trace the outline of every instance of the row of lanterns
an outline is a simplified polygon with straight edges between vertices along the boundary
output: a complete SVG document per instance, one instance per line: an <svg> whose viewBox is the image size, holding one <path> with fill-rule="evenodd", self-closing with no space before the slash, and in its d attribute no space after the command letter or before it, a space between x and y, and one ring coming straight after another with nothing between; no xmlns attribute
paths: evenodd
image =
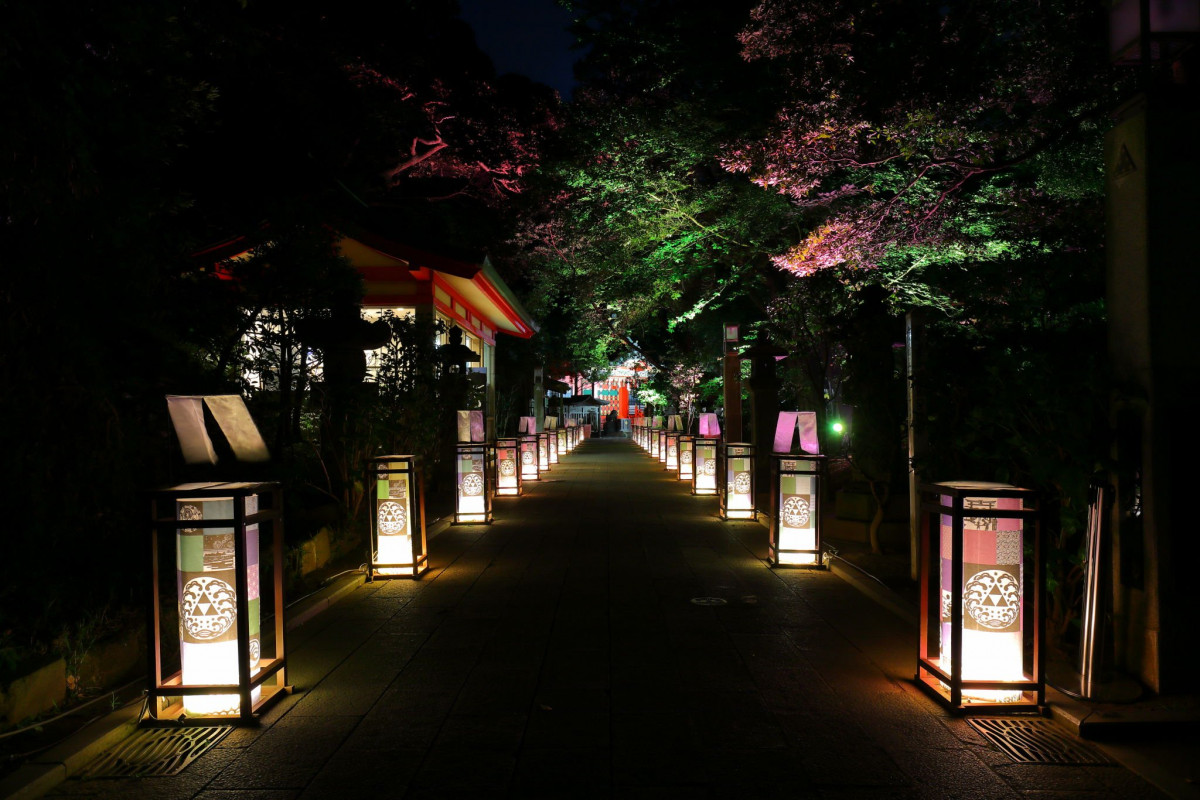
<svg viewBox="0 0 1200 800"><path fill-rule="evenodd" d="M585 435L584 430L569 419L567 427L559 427L557 417L549 416L544 419L544 431L537 431L534 417L522 417L517 437L500 437L489 443L485 438L482 411L458 411L458 440L455 460L456 492L453 524L490 524L493 520L493 497L498 496L521 496L526 482L537 481L581 442ZM416 455L388 455L371 459L367 465L367 484L375 487L371 531L371 556L368 566L368 578L418 577L428 569L423 488Z"/></svg>
<svg viewBox="0 0 1200 800"><path fill-rule="evenodd" d="M679 416L645 418L634 421L633 438L652 457L657 459L680 481L688 483L692 495L717 497L720 518L727 520L757 520L756 498L755 446L749 443L723 441L716 414L700 414L698 435L685 432ZM815 413L783 412L780 416L773 456L773 507L768 546L768 562L773 566L821 567L819 512L821 455L816 453ZM796 430L800 432L800 450L792 453Z"/></svg>
<svg viewBox="0 0 1200 800"><path fill-rule="evenodd" d="M250 724L272 702L292 691L286 681L282 491L279 482L192 482L149 493L151 561L147 724L238 722ZM455 465L456 481L454 524L489 524L493 518L493 496L520 496L526 481L536 481L584 439L586 430L571 423L560 428L555 417L546 417L543 431L537 433L533 417L521 419L520 435L485 442L482 411L459 411ZM366 465L370 518L369 581L377 577L418 577L428 569L423 481L415 455L388 455L370 459ZM214 466L217 462L216 436L239 461L267 461L267 448L240 396L169 396L168 410L188 465ZM163 598L173 582L179 651L167 631L176 625ZM162 577L173 565L175 581Z"/></svg>
<svg viewBox="0 0 1200 800"><path fill-rule="evenodd" d="M1035 492L1003 484L959 481L921 486L920 621L916 681L935 698L957 712L1024 711L1044 707L1044 611L1040 588L1044 579L1039 502ZM634 420L633 440L697 496L717 496L720 519L757 521L754 444L722 441L716 414L701 414L696 435L685 430L678 415ZM821 526L821 475L824 458L819 452L815 412L780 412L773 442L767 562L772 566L822 567Z"/></svg>
<svg viewBox="0 0 1200 800"><path fill-rule="evenodd" d="M184 484L150 494L151 579L148 722L238 719L246 723L287 692L283 610L283 539L281 486L273 482L200 482ZM922 486L920 545L920 623L916 681L956 712L1022 710L1044 706L1041 509L1035 492L999 483L949 482ZM459 412L455 524L490 523L493 495L517 496L582 441L580 427L559 428L550 416L539 433L532 418L522 418L519 436L484 442L482 412ZM723 442L715 415L703 414L697 435L684 430L678 416L636 422L634 439L697 496L718 496L720 517L729 520L757 520L754 445ZM782 412L774 441L768 562L773 566L822 567L820 522L821 466L813 412ZM419 577L428 567L423 487L415 456L394 455L370 459L366 470L372 499L369 577ZM208 429L211 422L239 460L265 460L266 447L239 396L168 398L170 412L188 463L217 464ZM178 655L167 653L161 570L170 562L176 571ZM274 622L264 630L264 599ZM179 662L179 669L168 675L166 664Z"/></svg>

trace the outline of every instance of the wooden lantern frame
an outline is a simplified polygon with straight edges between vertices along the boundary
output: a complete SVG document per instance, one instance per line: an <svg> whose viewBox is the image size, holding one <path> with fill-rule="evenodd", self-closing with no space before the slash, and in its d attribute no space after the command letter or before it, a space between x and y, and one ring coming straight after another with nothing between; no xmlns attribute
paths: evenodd
<svg viewBox="0 0 1200 800"><path fill-rule="evenodd" d="M772 453L772 511L768 542L768 565L775 567L823 568L822 553L821 506L822 476L825 456L807 453L792 454ZM812 549L785 548L781 546L781 527L785 512L783 482L788 477L810 478L812 488L808 512L814 523L814 545ZM811 558L811 563L787 560L788 555L806 556Z"/></svg>
<svg viewBox="0 0 1200 800"><path fill-rule="evenodd" d="M755 449L753 444L742 442L726 442L719 450L720 455L718 467L718 475L719 515L722 520L731 521L757 521L756 500ZM749 475L749 494L751 507L747 509L730 508L729 485L735 482L736 476L732 470L731 463L733 459L749 459L750 464Z"/></svg>
<svg viewBox="0 0 1200 800"><path fill-rule="evenodd" d="M962 482L921 485L921 521L919 555L919 648L915 682L954 714L1042 712L1045 708L1044 653L1043 641L1045 620L1043 589L1045 560L1040 499L1035 490ZM950 668L947 672L940 660L942 605L940 583L942 551L941 516L950 517L951 586L964 586L964 519L1018 519L1022 521L1021 579L1022 583L1022 670L1025 680L967 680L962 677L964 614L962 590L950 593ZM986 702L963 697L970 690L1020 692L1019 702ZM1022 507L1014 510L967 508L965 499L1016 499ZM1032 605L1032 614L1024 614Z"/></svg>
<svg viewBox="0 0 1200 800"><path fill-rule="evenodd" d="M254 724L258 714L293 690L286 682L286 628L284 618L282 489L278 482L207 482L184 484L149 493L151 578L148 611L148 659L149 679L146 724ZM236 630L238 679L236 684L183 684L182 667L169 676L163 676L164 646L161 594L164 587L160 572L160 554L174 552L173 563L178 564L177 533L184 528L233 528L235 585L236 598L249 598L249 573L248 528L257 524L260 554L264 537L271 537L270 591L274 606L272 656L260 655L256 673L250 667L251 642L249 601L237 602L234 624ZM233 517L196 520L179 520L178 503L189 500L233 499ZM238 698L236 714L191 715L184 713L183 696L235 694ZM265 634L260 625L259 645L266 654ZM247 501L256 497L257 511L248 512ZM260 579L265 562L259 557ZM259 699L253 700L254 690L259 690ZM170 538L170 544L164 548L164 538Z"/></svg>
<svg viewBox="0 0 1200 800"><path fill-rule="evenodd" d="M494 493L496 497L521 496L523 487L520 456L519 441L517 437L498 437L492 447L495 454L495 489ZM510 459L513 465L512 486L501 485L503 480L502 469L504 462Z"/></svg>
<svg viewBox="0 0 1200 800"><path fill-rule="evenodd" d="M370 542L367 581L371 582L377 578L418 578L429 569L425 519L425 503L423 475L419 467L420 457L412 455L388 455L369 459L367 465L367 483L372 501L366 504L369 516ZM378 516L375 492L379 481L393 474L404 474L409 475L408 522L412 552L410 562L382 562L378 560L379 548ZM393 462L401 466L392 467Z"/></svg>

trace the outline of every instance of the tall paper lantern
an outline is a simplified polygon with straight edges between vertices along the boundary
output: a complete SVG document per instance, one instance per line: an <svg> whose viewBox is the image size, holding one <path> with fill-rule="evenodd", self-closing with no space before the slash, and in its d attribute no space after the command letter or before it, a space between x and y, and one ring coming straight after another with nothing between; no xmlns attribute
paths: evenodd
<svg viewBox="0 0 1200 800"><path fill-rule="evenodd" d="M540 477L540 471L538 457L538 442L536 433L524 433L519 436L519 447L521 478L522 482L537 481Z"/></svg>
<svg viewBox="0 0 1200 800"><path fill-rule="evenodd" d="M375 487L371 507L371 550L368 568L368 581L378 577L393 578L398 577L417 578L428 569L424 507L423 484L417 467L418 457L410 455L393 455L374 458L367 463L368 484Z"/></svg>
<svg viewBox="0 0 1200 800"><path fill-rule="evenodd" d="M677 478L681 481L691 481L693 476L694 443L695 435L684 433L679 436L678 451L678 465Z"/></svg>
<svg viewBox="0 0 1200 800"><path fill-rule="evenodd" d="M726 443L723 449L723 472L724 481L720 486L720 515L723 520L756 520L755 500L754 449L753 445L746 443Z"/></svg>
<svg viewBox="0 0 1200 800"><path fill-rule="evenodd" d="M718 494L718 459L719 439L707 436L701 435L694 439L694 469L692 487L692 494L710 496Z"/></svg>
<svg viewBox="0 0 1200 800"><path fill-rule="evenodd" d="M491 480L488 446L485 442L476 443L457 443L456 448L456 500L454 524L488 524L492 523Z"/></svg>
<svg viewBox="0 0 1200 800"><path fill-rule="evenodd" d="M520 496L522 489L521 480L520 457L519 443L517 437L501 437L496 439L496 495L501 496Z"/></svg>
<svg viewBox="0 0 1200 800"><path fill-rule="evenodd" d="M1041 597L1042 569L1039 502L1035 492L1003 484L959 481L922 486L922 523L920 556L921 622L917 675L918 683L955 712L1027 710L1044 706L1043 653L1041 647L1044 613Z"/></svg>
<svg viewBox="0 0 1200 800"><path fill-rule="evenodd" d="M823 457L818 454L816 412L785 411L779 414L772 457L774 480L772 496L772 515L768 543L768 563L773 566L797 566L822 567L821 551L820 470ZM797 432L799 440L799 453L793 453Z"/></svg>
<svg viewBox="0 0 1200 800"><path fill-rule="evenodd" d="M486 442L482 410L459 410L458 415L458 432L459 440L456 446L456 488L454 524L490 524L492 520L492 491L493 449Z"/></svg>
<svg viewBox="0 0 1200 800"><path fill-rule="evenodd" d="M173 720L237 719L247 723L270 702L291 689L285 683L284 632L282 621L283 581L282 571L272 566L269 597L277 621L266 653L260 624L262 618L260 526L266 526L272 545L271 565L282 564L281 494L278 483L193 483L151 494L153 528L150 630L150 675L148 721ZM166 677L162 632L160 557L164 534L173 533L180 670Z"/></svg>

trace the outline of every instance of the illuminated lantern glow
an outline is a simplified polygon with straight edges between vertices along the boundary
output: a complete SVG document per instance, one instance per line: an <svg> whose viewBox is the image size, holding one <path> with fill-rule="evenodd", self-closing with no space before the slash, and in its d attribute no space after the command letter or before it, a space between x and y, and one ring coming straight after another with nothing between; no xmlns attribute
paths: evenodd
<svg viewBox="0 0 1200 800"><path fill-rule="evenodd" d="M694 439L692 495L712 496L718 494L717 480L718 468L718 457L719 439L703 436L698 436Z"/></svg>
<svg viewBox="0 0 1200 800"><path fill-rule="evenodd" d="M234 528L222 527L184 527L176 534L179 557L179 607L182 679L185 684L223 684L232 686L238 683L237 640L235 622L238 609L235 568ZM260 630L260 606L258 594L258 525L246 527L246 554L253 553L253 563L247 562L249 595L246 599L251 641L251 674L257 673ZM209 520L234 520L233 497L223 498L186 498L178 501L178 517L181 522ZM238 714L238 694L184 696L183 707L188 715L225 716ZM257 498L251 496L247 501L246 514L257 513ZM259 701L261 691L255 688L251 702Z"/></svg>
<svg viewBox="0 0 1200 800"><path fill-rule="evenodd" d="M691 481L693 476L694 436L690 434L681 434L679 438L678 447L678 463L677 478L681 481Z"/></svg>
<svg viewBox="0 0 1200 800"><path fill-rule="evenodd" d="M725 480L720 495L720 517L726 520L757 520L754 497L755 486L754 475L754 447L747 443L726 443L723 449L723 476Z"/></svg>
<svg viewBox="0 0 1200 800"><path fill-rule="evenodd" d="M675 472L678 472L678 459L680 431L668 431L665 438L665 450L666 448L665 462L666 470Z"/></svg>
<svg viewBox="0 0 1200 800"><path fill-rule="evenodd" d="M549 461L550 465L555 465L559 463L559 438L557 430L551 430L547 432L547 442Z"/></svg>
<svg viewBox="0 0 1200 800"><path fill-rule="evenodd" d="M490 488L492 484L491 467L488 456L488 444L480 442L458 443L456 447L456 502L454 524L490 524L493 518Z"/></svg>
<svg viewBox="0 0 1200 800"><path fill-rule="evenodd" d="M235 719L246 722L282 693L286 693L282 614L277 614L270 653L265 652L261 624L262 615L260 525L266 525L273 544L271 564L281 563L283 554L280 515L281 494L277 483L197 483L152 493L152 610L148 652L151 678L146 721L174 720ZM159 549L160 536L173 532L175 579L174 583L179 641L179 672L164 677ZM283 574L272 568L268 595L275 609L283 608ZM267 506L260 512L260 495Z"/></svg>
<svg viewBox="0 0 1200 800"><path fill-rule="evenodd" d="M368 581L377 576L386 578L403 577L417 578L428 569L424 515L423 487L417 467L417 457L408 455L381 456L371 460L367 464L368 485L374 485L371 520L371 549L368 567ZM480 452L478 458L486 463L482 445L478 445ZM486 497L486 473L477 478L484 481L483 490ZM459 473L459 492L461 496L463 474Z"/></svg>
<svg viewBox="0 0 1200 800"><path fill-rule="evenodd" d="M550 436L548 432L543 431L537 434L537 459L539 472L545 472L549 470L550 466L550 447L549 440Z"/></svg>
<svg viewBox="0 0 1200 800"><path fill-rule="evenodd" d="M1036 493L1004 484L972 482L954 482L923 486L921 558L921 641L917 677L923 687L957 711L1023 709L1045 705L1041 643L1044 620L1040 596L1041 574L1039 510ZM1033 569L1028 569L1026 547L1029 533L1033 540ZM1033 596L1033 610L1025 608L1029 595Z"/></svg>
<svg viewBox="0 0 1200 800"><path fill-rule="evenodd" d="M823 457L815 454L785 454L775 453L772 457L775 472L774 511L768 545L768 563L774 566L822 566L820 530L820 462Z"/></svg>
<svg viewBox="0 0 1200 800"><path fill-rule="evenodd" d="M502 437L497 439L495 445L496 460L495 482L497 496L519 496L522 492L520 461L520 453L518 439L514 437Z"/></svg>
<svg viewBox="0 0 1200 800"><path fill-rule="evenodd" d="M538 438L536 433L526 433L519 436L519 449L521 481L538 481L540 477L540 468L538 456Z"/></svg>
<svg viewBox="0 0 1200 800"><path fill-rule="evenodd" d="M568 439L568 429L564 428L560 428L556 430L557 440L557 448L559 453L564 455L569 452Z"/></svg>

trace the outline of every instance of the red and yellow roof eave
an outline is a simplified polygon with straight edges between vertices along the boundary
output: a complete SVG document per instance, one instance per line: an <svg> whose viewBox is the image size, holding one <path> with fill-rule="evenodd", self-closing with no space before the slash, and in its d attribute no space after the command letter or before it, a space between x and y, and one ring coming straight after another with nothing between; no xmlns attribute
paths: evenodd
<svg viewBox="0 0 1200 800"><path fill-rule="evenodd" d="M494 345L498 332L527 339L539 330L537 324L485 257L480 264L464 262L402 244L372 233L356 231L353 236L342 234L337 246L363 278L365 286L364 307L379 308L431 305L473 334ZM237 237L197 252L196 258L212 262L218 278L233 279L226 263L245 256L251 250L247 237Z"/></svg>

